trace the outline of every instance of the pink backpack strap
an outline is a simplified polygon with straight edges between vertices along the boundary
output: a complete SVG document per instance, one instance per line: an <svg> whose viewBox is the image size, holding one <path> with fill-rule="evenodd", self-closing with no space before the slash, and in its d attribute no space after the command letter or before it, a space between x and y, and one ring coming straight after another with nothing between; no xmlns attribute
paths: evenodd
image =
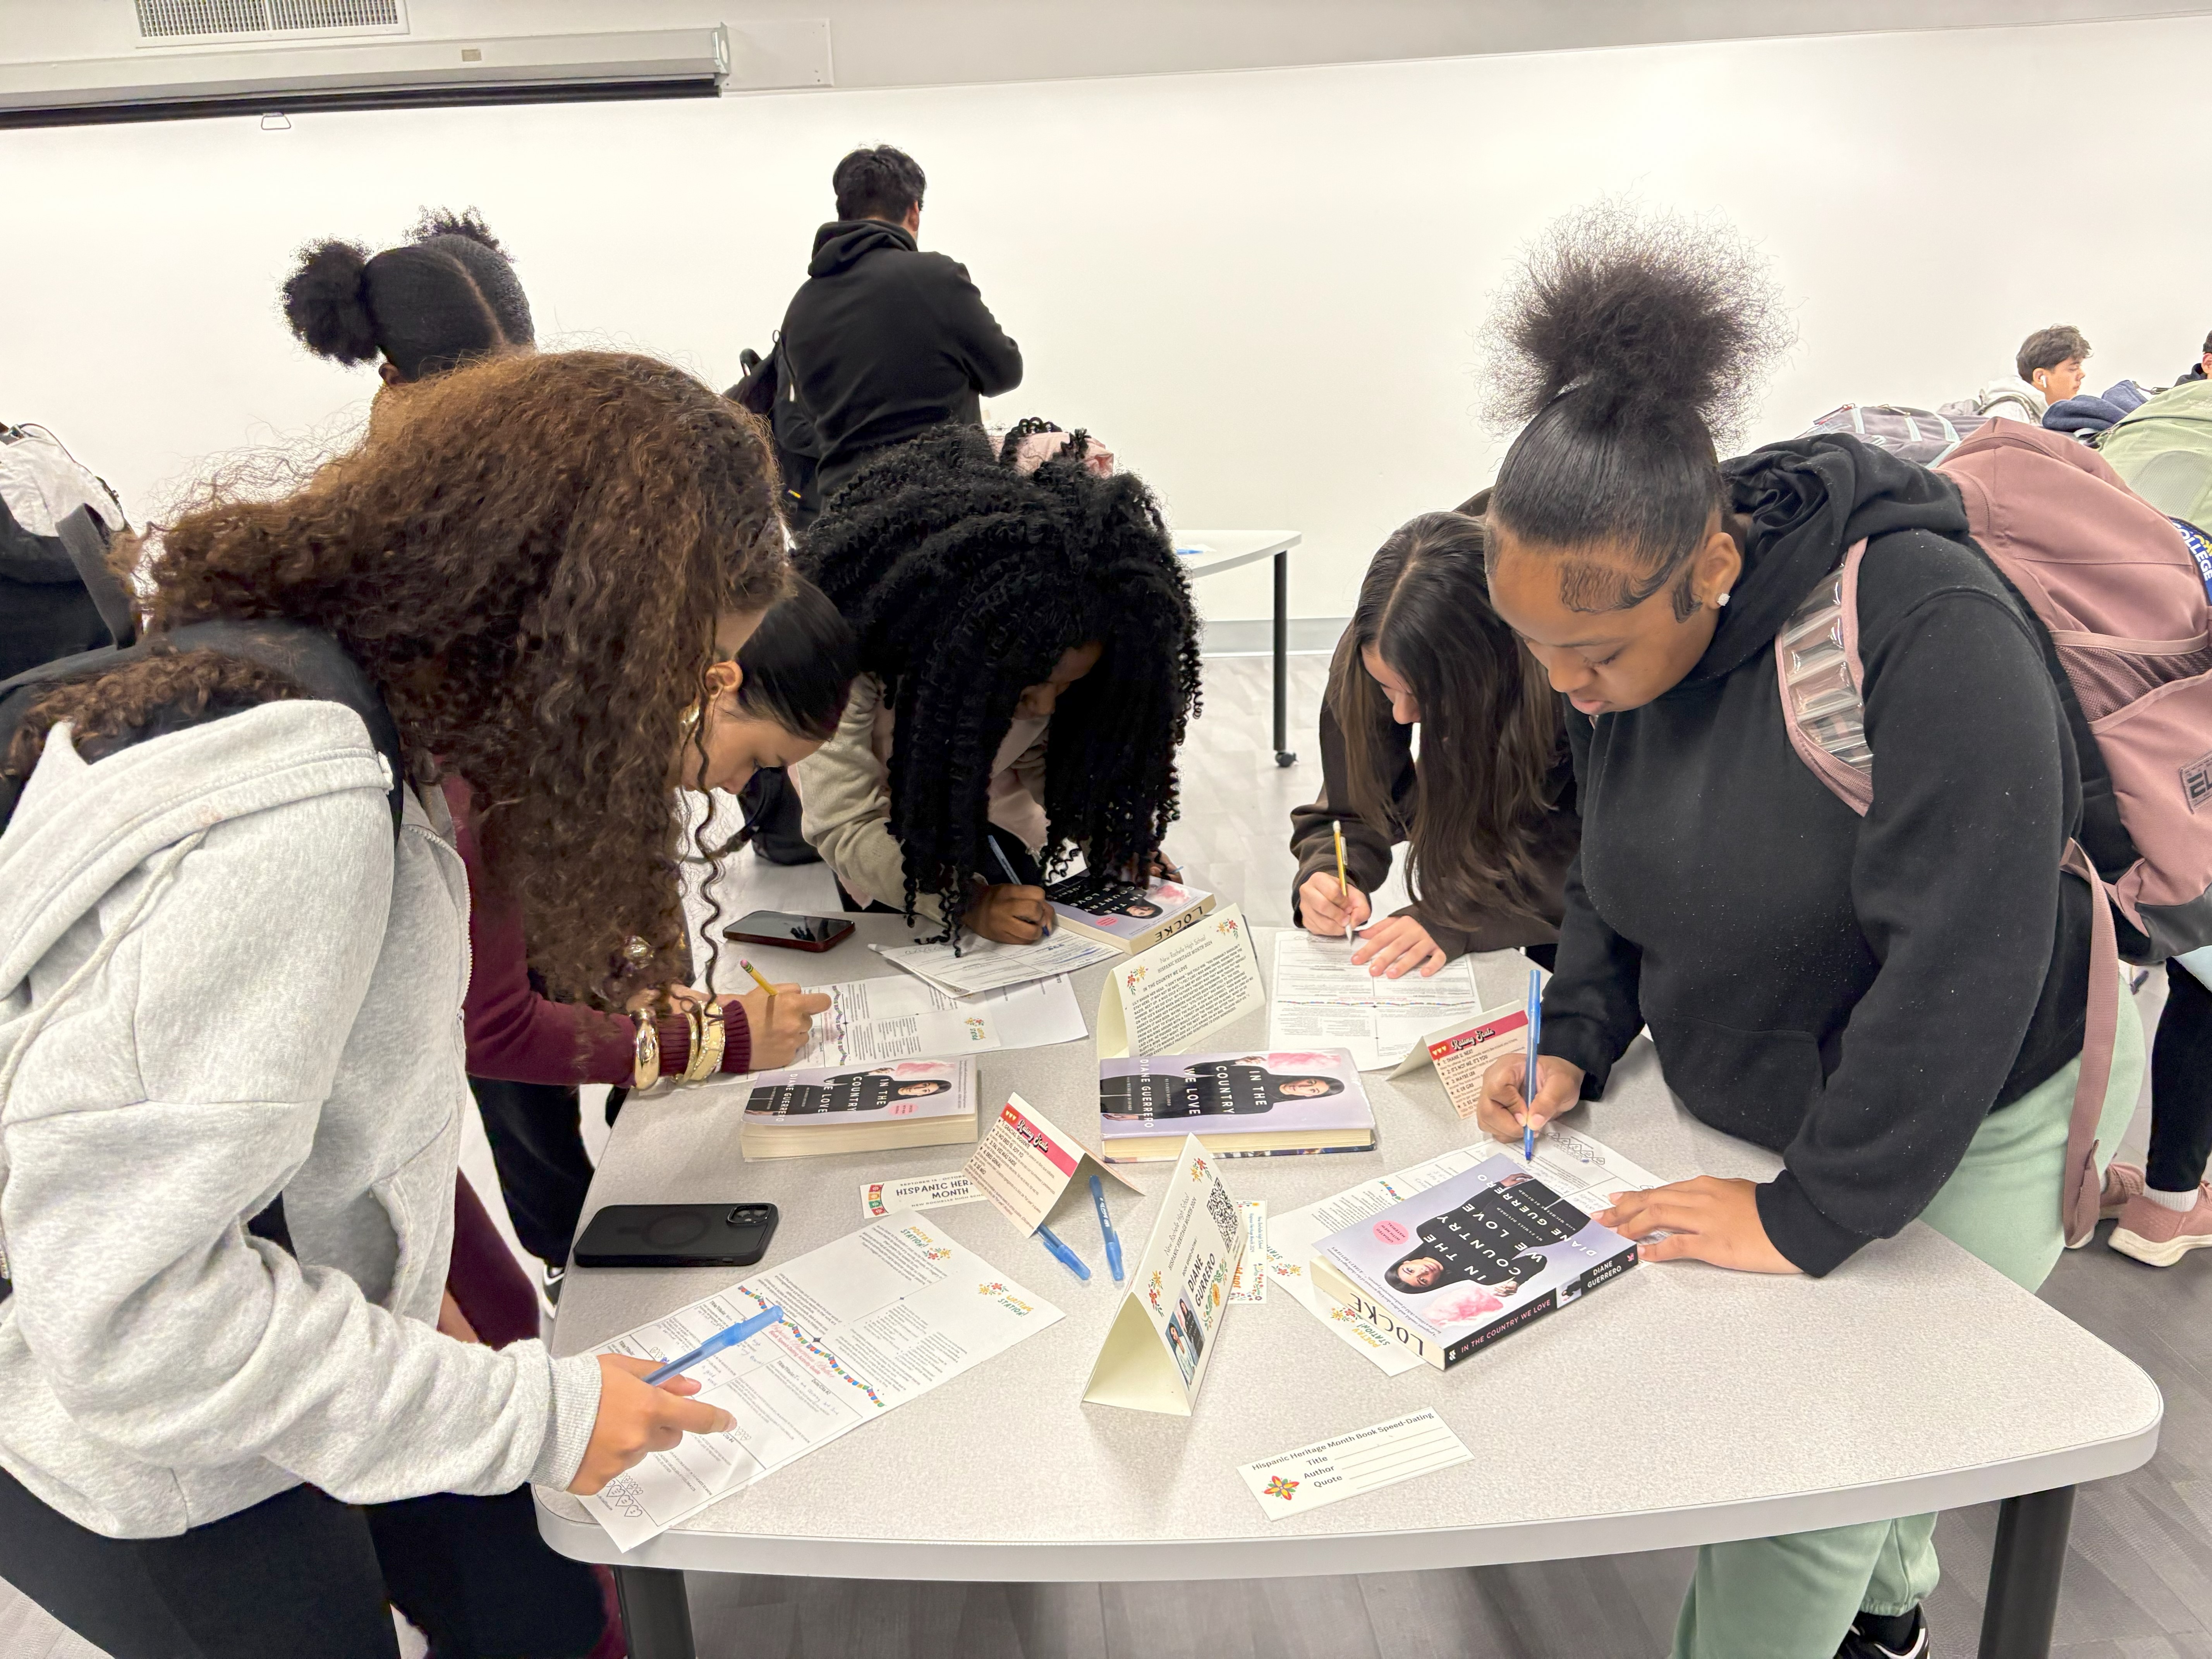
<svg viewBox="0 0 2212 1659"><path fill-rule="evenodd" d="M2060 1200L2060 1218L2069 1245L2080 1245L2090 1238L2099 1218L2102 1177L2096 1161L2098 1127L2105 1103L2117 1039L2119 969L2110 893L2079 843L2069 841L2061 868L2084 878L2092 890L2092 930L2085 1036L2070 1120Z"/></svg>
<svg viewBox="0 0 2212 1659"><path fill-rule="evenodd" d="M1863 669L1859 649L1856 588L1867 543L1863 538L1849 549L1840 567L1822 580L1776 635L1775 649L1785 730L1798 757L1831 791L1863 817L1872 803L1872 756L1864 737Z"/></svg>

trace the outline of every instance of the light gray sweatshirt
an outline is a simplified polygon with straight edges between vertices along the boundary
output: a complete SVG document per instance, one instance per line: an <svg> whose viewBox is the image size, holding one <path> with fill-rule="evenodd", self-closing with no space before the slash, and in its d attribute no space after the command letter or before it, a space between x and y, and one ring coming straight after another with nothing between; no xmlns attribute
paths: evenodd
<svg viewBox="0 0 2212 1659"><path fill-rule="evenodd" d="M465 1085L459 1010L467 975L465 877L459 860L410 789L395 848L383 762L354 713L331 702L288 701L141 743L88 765L57 727L0 842L0 1237L15 1293L0 1305L0 1465L53 1509L111 1537L166 1536L240 1510L304 1480L346 1502L372 1503L442 1492L490 1493L573 1479L598 1411L599 1370L589 1355L557 1362L535 1340L495 1352L438 1334ZM296 1259L243 1226L281 1194Z"/></svg>

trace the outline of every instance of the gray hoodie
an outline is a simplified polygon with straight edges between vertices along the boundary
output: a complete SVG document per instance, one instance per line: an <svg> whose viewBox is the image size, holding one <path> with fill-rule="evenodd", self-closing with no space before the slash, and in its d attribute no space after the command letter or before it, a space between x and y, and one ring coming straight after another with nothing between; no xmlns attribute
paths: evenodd
<svg viewBox="0 0 2212 1659"><path fill-rule="evenodd" d="M568 1483L580 1462L598 1409L599 1371L588 1355L557 1362L535 1340L494 1352L434 1331L451 1240L453 1182L466 1090L459 1011L467 975L465 878L459 856L411 790L395 848L383 763L353 712L325 702L270 704L134 745L89 765L57 727L0 842L0 1237L15 1294L0 1305L0 1465L53 1509L111 1537L167 1536L237 1511L304 1480L349 1503ZM244 1229L280 1193L296 1258Z"/></svg>

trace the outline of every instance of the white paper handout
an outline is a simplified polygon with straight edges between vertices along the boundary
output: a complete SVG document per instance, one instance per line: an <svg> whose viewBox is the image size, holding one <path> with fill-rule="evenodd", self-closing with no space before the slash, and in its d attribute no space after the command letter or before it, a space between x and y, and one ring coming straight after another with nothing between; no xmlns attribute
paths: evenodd
<svg viewBox="0 0 2212 1659"><path fill-rule="evenodd" d="M1101 1162L1083 1146L1046 1119L1017 1093L1003 1104L996 1121L979 1137L976 1148L962 1173L1026 1234L1047 1221L1066 1193L1082 1176L1095 1174L1133 1193L1143 1189Z"/></svg>
<svg viewBox="0 0 2212 1659"><path fill-rule="evenodd" d="M781 1324L694 1367L689 1374L704 1385L696 1398L732 1413L737 1425L720 1435L687 1435L676 1449L653 1454L582 1502L621 1550L628 1551L724 1497L937 1386L1063 1317L1061 1313L919 1218L894 1216L625 1334L598 1350L659 1361L687 1352L711 1335L775 1304L785 1310Z"/></svg>
<svg viewBox="0 0 2212 1659"><path fill-rule="evenodd" d="M1470 1460L1472 1452L1431 1408L1239 1467L1238 1472L1271 1519L1292 1515Z"/></svg>
<svg viewBox="0 0 2212 1659"><path fill-rule="evenodd" d="M1212 1353L1244 1244L1245 1222L1221 1182L1214 1159L1194 1136L1187 1137L1167 1185L1162 1207L1085 1386L1085 1401L1188 1417Z"/></svg>
<svg viewBox="0 0 2212 1659"><path fill-rule="evenodd" d="M1259 1008L1266 994L1247 924L1238 906L1220 907L1200 923L1117 963L1105 978L1097 1017L1097 1054L1103 1059L1177 1053Z"/></svg>
<svg viewBox="0 0 2212 1659"><path fill-rule="evenodd" d="M911 977L892 976L808 988L831 999L831 1006L816 1018L808 1041L786 1069L869 1066L906 1058L952 1058L998 1050L1002 1045L989 1008L959 1000Z"/></svg>
<svg viewBox="0 0 2212 1659"><path fill-rule="evenodd" d="M1352 945L1293 928L1276 934L1268 1048L1334 1047L1348 1049L1363 1072L1394 1066L1430 1033L1454 1019L1472 1019L1480 1011L1480 996L1470 957L1461 957L1427 978L1412 971L1399 979L1371 975L1365 966L1351 963Z"/></svg>
<svg viewBox="0 0 2212 1659"><path fill-rule="evenodd" d="M1267 1204L1265 1200L1242 1200L1237 1205L1244 1235L1243 1252L1230 1285L1228 1300L1232 1303L1264 1303L1267 1276L1264 1267L1269 1252L1267 1239Z"/></svg>
<svg viewBox="0 0 2212 1659"><path fill-rule="evenodd" d="M1424 1362L1407 1347L1319 1292L1312 1286L1308 1268L1313 1249L1321 1240L1503 1152L1519 1157L1521 1148L1486 1136L1470 1146L1369 1182L1303 1208L1272 1215L1267 1226L1273 1276L1328 1328L1389 1376L1416 1369ZM1538 1135L1534 1168L1555 1194L1588 1213L1607 1207L1608 1194L1664 1185L1662 1179L1579 1131L1552 1124Z"/></svg>
<svg viewBox="0 0 2212 1659"><path fill-rule="evenodd" d="M1122 955L1117 948L1085 940L1072 933L1057 931L1037 942L1007 945L963 933L957 956L951 943L873 947L884 959L955 996L963 997L1069 973Z"/></svg>

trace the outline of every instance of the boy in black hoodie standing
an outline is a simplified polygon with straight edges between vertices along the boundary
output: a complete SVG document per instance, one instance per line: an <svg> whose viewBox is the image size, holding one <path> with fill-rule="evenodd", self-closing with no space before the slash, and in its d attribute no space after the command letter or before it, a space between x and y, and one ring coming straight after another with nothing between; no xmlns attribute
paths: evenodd
<svg viewBox="0 0 2212 1659"><path fill-rule="evenodd" d="M872 453L950 420L980 423L980 398L1009 392L1019 385L1024 369L1018 347L998 325L963 266L939 253L920 252L916 242L926 178L913 159L889 145L853 151L833 173L837 218L817 230L808 279L788 307L781 340L793 382L812 421L820 448L816 501L825 502Z"/></svg>

